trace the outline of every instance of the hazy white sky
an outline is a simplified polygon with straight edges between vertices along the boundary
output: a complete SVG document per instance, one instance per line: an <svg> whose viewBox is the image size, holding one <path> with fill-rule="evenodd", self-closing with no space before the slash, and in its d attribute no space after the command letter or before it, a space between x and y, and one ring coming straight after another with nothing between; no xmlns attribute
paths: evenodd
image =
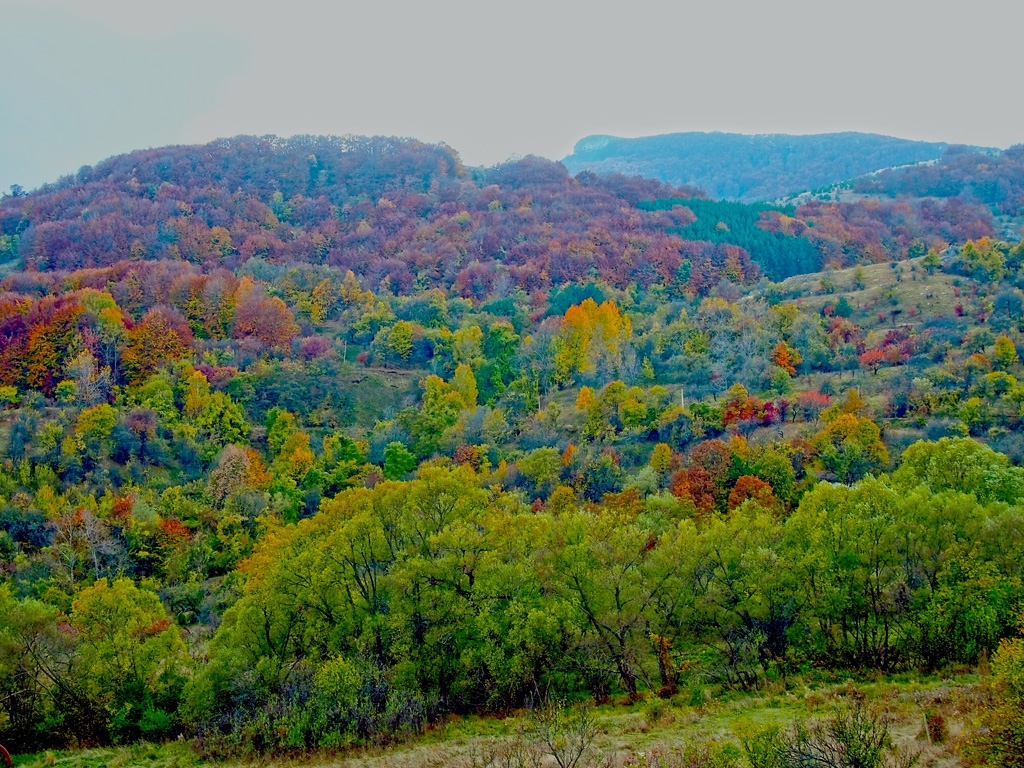
<svg viewBox="0 0 1024 768"><path fill-rule="evenodd" d="M450 143L470 165L498 163L514 153L561 158L586 134L644 135L689 130L805 133L860 130L917 138L1004 147L1024 141L1024 102L1021 98L1020 30L1024 27L1024 3L986 0L730 1L627 2L390 0L356 2L176 0L0 0L0 191L18 182L28 189L116 153L171 143L200 142L237 134L351 133L397 135Z"/></svg>

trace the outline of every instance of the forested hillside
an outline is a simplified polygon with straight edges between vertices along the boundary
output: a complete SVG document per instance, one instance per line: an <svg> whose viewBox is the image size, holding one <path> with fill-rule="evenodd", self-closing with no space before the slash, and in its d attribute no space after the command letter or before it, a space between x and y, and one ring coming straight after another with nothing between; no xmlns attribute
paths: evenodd
<svg viewBox="0 0 1024 768"><path fill-rule="evenodd" d="M1021 738L1024 509L1024 244L994 239L990 211L964 198L815 203L795 208L709 201L696 191L628 177L569 176L561 165L532 158L490 169L464 169L453 149L393 139L244 139L129 154L0 205L6 273L0 294L0 741L18 751L180 739L204 759L254 759L395 744L469 717L526 721L505 764L524 766L583 726L552 703L645 708L698 724L726 703L773 695L833 724L758 722L695 747L704 766L791 767L852 721L874 740L879 765L897 765L885 713L899 704L893 687L932 674L957 680L926 710L915 709L902 743L940 759L1004 766ZM849 687L838 710L815 705L816 688L850 678L883 687L873 710ZM618 764L647 765L638 728L612 749Z"/></svg>
<svg viewBox="0 0 1024 768"><path fill-rule="evenodd" d="M574 282L599 279L617 287L663 285L684 292L705 294L723 275L735 282L749 282L763 273L774 279L822 268L899 258L993 234L991 211L960 199L835 205L817 202L797 209L713 208L694 187L678 189L650 180L583 173L572 179L561 165L532 157L490 169L466 170L451 148L390 139L304 137L291 139L241 137L204 146L148 150L114 158L29 194L8 195L0 203L0 270L62 271L168 259L191 263L206 273L264 262L280 265L307 264L351 271L368 287L402 296L434 287L469 299L504 298L517 287L532 294ZM737 215L744 220L744 234L721 235Z"/></svg>
<svg viewBox="0 0 1024 768"><path fill-rule="evenodd" d="M969 202L985 204L997 212L1009 216L1021 216L1024 212L1024 145L1017 145L999 153L978 153L959 148L947 152L933 165L887 170L875 175L857 180L853 185L853 191L862 194L896 197L910 197L959 198Z"/></svg>
<svg viewBox="0 0 1024 768"><path fill-rule="evenodd" d="M609 136L593 136L580 140L571 155L562 161L573 175L588 169L600 175L615 174L638 175L677 185L692 185L704 189L712 198L746 202L772 200L797 192L821 187L850 179L882 169L934 160L941 156L949 145L906 140L885 136L849 132L803 136L779 134L754 136L722 133L680 133L629 139Z"/></svg>

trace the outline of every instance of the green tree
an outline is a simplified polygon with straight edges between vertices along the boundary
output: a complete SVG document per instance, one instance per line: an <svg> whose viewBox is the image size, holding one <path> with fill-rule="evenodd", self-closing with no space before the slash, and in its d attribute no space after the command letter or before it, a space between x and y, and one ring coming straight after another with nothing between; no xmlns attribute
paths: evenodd
<svg viewBox="0 0 1024 768"><path fill-rule="evenodd" d="M187 650L178 629L172 622L158 595L135 586L130 580L121 578L110 583L103 578L81 592L72 605L70 622L78 634L78 642L75 686L78 693L90 703L94 712L105 714L109 738L115 742L130 741L142 736L157 738L168 735L174 724L174 715L189 664Z"/></svg>
<svg viewBox="0 0 1024 768"><path fill-rule="evenodd" d="M32 599L19 600L14 597L8 584L0 588L0 664L0 737L9 745L30 749L53 739L75 734L87 735L81 723L74 722L79 698L74 687L73 661L74 637L59 629L57 608Z"/></svg>
<svg viewBox="0 0 1024 768"><path fill-rule="evenodd" d="M640 682L647 674L641 666L649 646L648 611L657 598L659 580L645 579L645 567L649 552L650 534L618 516L610 513L595 514L582 512L561 517L556 535L558 544L549 554L550 588L571 606L576 615L575 623L582 627L583 653L601 655L612 665L624 690L632 696L638 695Z"/></svg>
<svg viewBox="0 0 1024 768"><path fill-rule="evenodd" d="M907 577L899 546L902 530L897 492L880 480L869 478L851 487L821 483L803 497L800 506L786 522L783 557L792 564L795 600L804 607L803 619L811 630L804 651L831 664L862 665L888 670L900 664L911 649L914 631L909 603L902 597L908 594Z"/></svg>
<svg viewBox="0 0 1024 768"><path fill-rule="evenodd" d="M1006 272L1006 257L998 245L986 238L976 241L968 241L960 251L960 257L969 272L978 280L996 282L1002 279Z"/></svg>
<svg viewBox="0 0 1024 768"><path fill-rule="evenodd" d="M951 662L974 664L981 654L995 651L1000 640L1008 635L1014 624L1014 610L1022 595L1021 579L1007 578L998 573L993 564L972 556L957 548L947 553L948 560L937 576L937 587L920 619L922 656L932 668Z"/></svg>
<svg viewBox="0 0 1024 768"><path fill-rule="evenodd" d="M866 286L865 271L862 265L857 265L854 270L852 283L854 288L857 290L863 290Z"/></svg>
<svg viewBox="0 0 1024 768"><path fill-rule="evenodd" d="M517 370L514 361L521 339L509 322L497 322L490 325L482 341L483 360L478 371L478 383L482 402L491 403L504 392L507 386L516 378Z"/></svg>
<svg viewBox="0 0 1024 768"><path fill-rule="evenodd" d="M796 500L796 475L792 460L777 449L767 448L752 457L749 463L749 467L752 474L771 485L775 496L786 505L793 505Z"/></svg>
<svg viewBox="0 0 1024 768"><path fill-rule="evenodd" d="M279 453L286 441L297 428L295 415L285 410L274 407L268 412L265 424L267 428L267 443L272 455Z"/></svg>
<svg viewBox="0 0 1024 768"><path fill-rule="evenodd" d="M951 490L974 495L980 502L1001 501L1012 504L1024 497L1024 469L1011 466L1007 457L970 438L943 438L936 442L919 442L912 445L904 452L900 467L893 475L893 481L898 487L907 488L923 485L935 492Z"/></svg>
<svg viewBox="0 0 1024 768"><path fill-rule="evenodd" d="M77 398L77 387L75 382L71 380L65 380L58 383L54 390L54 395L57 402L63 405L67 405L74 402Z"/></svg>
<svg viewBox="0 0 1024 768"><path fill-rule="evenodd" d="M247 576L241 597L228 612L210 647L210 663L189 686L185 710L191 723L222 713L240 689L260 703L274 702L267 712L267 738L274 744L304 747L343 737L345 733L384 727L395 710L441 699L456 711L468 711L484 702L496 706L522 702L527 692L544 685L543 675L560 661L567 640L559 613L546 610L534 566L545 531L544 516L529 515L515 497L486 491L468 468L423 467L415 480L351 489L323 503L320 514L291 526L273 526L243 568ZM320 721L316 688L340 695L347 707ZM315 684L312 698L290 683L311 678Z"/></svg>
<svg viewBox="0 0 1024 768"><path fill-rule="evenodd" d="M5 408L17 405L20 401L20 394L15 386L0 386L0 408Z"/></svg>
<svg viewBox="0 0 1024 768"><path fill-rule="evenodd" d="M417 463L414 455L401 443L396 441L388 444L384 450L384 463L383 470L385 478L392 480L400 480L416 469Z"/></svg>
<svg viewBox="0 0 1024 768"><path fill-rule="evenodd" d="M212 393L196 420L196 424L210 444L206 452L209 459L215 456L224 445L247 442L250 429L243 409L224 392L217 391Z"/></svg>
<svg viewBox="0 0 1024 768"><path fill-rule="evenodd" d="M437 451L445 431L455 424L459 413L464 407L463 396L452 386L436 375L430 375L421 382L423 393L420 410L415 419L412 430L413 448L416 454L422 457L430 456Z"/></svg>
<svg viewBox="0 0 1024 768"><path fill-rule="evenodd" d="M562 467L561 454L557 449L549 447L540 447L518 460L517 465L519 471L533 483L535 492L545 497L549 495L553 488L558 484Z"/></svg>
<svg viewBox="0 0 1024 768"><path fill-rule="evenodd" d="M677 530L663 537L652 555L649 578L664 581L650 611L652 630L683 654L695 655L694 643L713 652L714 672L742 687L756 687L758 679L772 662L785 658L788 647L787 628L794 619L790 568L784 567L779 545L784 531L770 512L750 501L724 516L714 516L706 527L699 529L690 521L680 521Z"/></svg>

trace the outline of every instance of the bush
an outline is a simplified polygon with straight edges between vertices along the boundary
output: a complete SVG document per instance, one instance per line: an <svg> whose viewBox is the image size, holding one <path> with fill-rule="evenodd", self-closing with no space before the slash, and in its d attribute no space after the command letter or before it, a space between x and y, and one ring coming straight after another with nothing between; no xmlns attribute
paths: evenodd
<svg viewBox="0 0 1024 768"><path fill-rule="evenodd" d="M551 757L559 768L575 768L586 765L585 758L590 754L597 731L596 725L589 709L585 707L568 709L559 703L547 701L531 710L529 720L524 732L527 739L536 746L536 751Z"/></svg>
<svg viewBox="0 0 1024 768"><path fill-rule="evenodd" d="M18 389L13 386L0 386L0 409L16 406L19 402L21 398Z"/></svg>
<svg viewBox="0 0 1024 768"><path fill-rule="evenodd" d="M949 734L947 725L944 718L941 714L934 712L927 712L925 718L928 738L933 743L944 743L948 738Z"/></svg>
<svg viewBox="0 0 1024 768"><path fill-rule="evenodd" d="M789 732L773 727L744 740L743 745L751 768L803 768L810 765L819 768L910 768L917 763L917 755L895 748L888 730L888 720L884 715L867 709L862 700L857 699L851 708L836 711L830 718L809 724L797 723Z"/></svg>
<svg viewBox="0 0 1024 768"><path fill-rule="evenodd" d="M983 715L981 728L970 737L969 752L983 765L999 766L1003 768L1024 768L1024 640L1017 639L1012 641L1004 641L993 659L992 665L995 678L995 692L993 704Z"/></svg>

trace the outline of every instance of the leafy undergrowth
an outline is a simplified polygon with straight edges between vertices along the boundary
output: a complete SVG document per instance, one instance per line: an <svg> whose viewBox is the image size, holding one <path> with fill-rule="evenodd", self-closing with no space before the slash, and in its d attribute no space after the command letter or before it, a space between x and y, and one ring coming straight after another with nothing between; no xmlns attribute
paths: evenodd
<svg viewBox="0 0 1024 768"><path fill-rule="evenodd" d="M984 697L982 679L975 675L959 675L951 678L905 675L871 681L848 681L827 686L777 685L774 690L753 695L730 693L714 696L707 689L693 688L666 700L650 697L631 704L619 700L591 710L593 742L577 768L616 768L646 764L643 757L704 744L714 744L733 757L736 765L746 766L742 745L743 740L777 726L784 731L796 723L813 723L863 702L867 709L886 718L894 746L908 754L918 754L917 765L923 768L952 768L962 764L957 750ZM59 766L63 768L185 768L219 765L229 768L255 768L259 766L287 766L315 768L484 768L502 746L530 739L530 713L518 711L505 718L452 717L411 742L389 747L369 747L337 754L320 753L301 757L268 756L257 760L217 763L200 759L184 741L159 745L141 744L125 747L49 752L15 757L14 765L20 768ZM539 765L557 764L547 759Z"/></svg>

